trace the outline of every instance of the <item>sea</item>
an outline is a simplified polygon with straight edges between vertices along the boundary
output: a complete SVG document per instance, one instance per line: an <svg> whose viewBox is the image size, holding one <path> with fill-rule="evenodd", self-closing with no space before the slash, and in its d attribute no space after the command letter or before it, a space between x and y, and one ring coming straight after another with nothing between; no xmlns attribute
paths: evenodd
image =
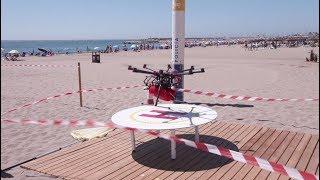
<svg viewBox="0 0 320 180"><path fill-rule="evenodd" d="M8 52L11 50L17 50L20 52L39 52L38 48L40 48L58 53L73 53L79 51L84 52L93 50L96 46L97 47L101 48L98 50L105 50L107 45L116 46L114 45L119 45L120 50L121 49L124 42L129 41L131 40L1 40L1 46L4 50L4 52ZM130 44L126 46L129 48L131 46ZM157 46L157 42L153 45Z"/></svg>

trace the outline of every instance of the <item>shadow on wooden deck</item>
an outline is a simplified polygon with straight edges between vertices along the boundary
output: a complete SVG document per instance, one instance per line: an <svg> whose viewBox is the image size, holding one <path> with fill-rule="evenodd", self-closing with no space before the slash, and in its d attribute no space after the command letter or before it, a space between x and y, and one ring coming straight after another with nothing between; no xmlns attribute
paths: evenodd
<svg viewBox="0 0 320 180"><path fill-rule="evenodd" d="M232 162L232 160L225 158L221 156L215 155L205 152L200 151L191 147L185 146L186 145L177 144L177 158L174 160L171 159L170 145L170 141L165 140L157 138L143 143L136 147L136 151L132 153L133 159L140 164L152 168L164 170L175 171L180 171L184 172L191 171L207 170L216 168L221 167ZM234 144L228 140L217 137L204 135L200 135L200 141L206 143L219 146L222 146L230 150L239 151L238 147ZM177 137L192 140L194 140L194 134L179 134ZM157 149L165 147L160 153L155 155L156 157L149 157L144 157Z"/></svg>

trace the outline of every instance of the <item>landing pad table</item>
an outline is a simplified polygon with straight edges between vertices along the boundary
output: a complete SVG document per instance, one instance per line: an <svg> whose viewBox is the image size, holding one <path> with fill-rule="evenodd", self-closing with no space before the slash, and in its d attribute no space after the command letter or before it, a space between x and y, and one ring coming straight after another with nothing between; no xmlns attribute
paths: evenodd
<svg viewBox="0 0 320 180"><path fill-rule="evenodd" d="M120 111L113 115L111 119L113 123L122 126L132 128L147 130L155 130L159 132L161 130L171 130L171 135L174 136L176 128L177 129L195 127L195 142L199 142L199 130L198 126L204 124L208 123L212 121L217 117L217 112L209 108L201 106L189 104L158 104L158 106L145 105L131 108ZM176 158L176 142L172 140L171 143L171 158L174 159ZM134 131L131 131L132 150L135 151L135 138Z"/></svg>

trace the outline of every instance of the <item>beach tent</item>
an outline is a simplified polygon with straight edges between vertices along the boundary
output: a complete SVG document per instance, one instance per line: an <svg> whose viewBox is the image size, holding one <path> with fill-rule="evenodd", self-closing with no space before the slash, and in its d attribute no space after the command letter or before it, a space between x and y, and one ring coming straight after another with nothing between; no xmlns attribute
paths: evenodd
<svg viewBox="0 0 320 180"><path fill-rule="evenodd" d="M16 50L13 50L9 51L9 54L18 54L20 53Z"/></svg>

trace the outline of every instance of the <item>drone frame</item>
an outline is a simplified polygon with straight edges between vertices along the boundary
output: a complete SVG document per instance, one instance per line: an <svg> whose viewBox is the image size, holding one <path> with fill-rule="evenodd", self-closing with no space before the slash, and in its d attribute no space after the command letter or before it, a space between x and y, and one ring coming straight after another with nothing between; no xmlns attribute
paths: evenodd
<svg viewBox="0 0 320 180"><path fill-rule="evenodd" d="M176 86L179 82L179 80L176 81L178 82L174 82L175 79L185 75L190 75L198 73L204 73L205 71L203 67L199 70L195 70L194 66L192 66L188 69L185 69L180 72L176 73L169 71L173 68L168 63L167 69L166 71L162 70L157 71L150 68L149 69L145 63L142 68L144 69L139 69L131 66L131 65L128 66L128 70L130 70L135 73L138 73L147 74L146 78L144 79L143 83L150 88L150 86L155 86L158 88L158 92L156 98L155 104L153 105L157 106L159 100L160 92L162 88L171 88Z"/></svg>

